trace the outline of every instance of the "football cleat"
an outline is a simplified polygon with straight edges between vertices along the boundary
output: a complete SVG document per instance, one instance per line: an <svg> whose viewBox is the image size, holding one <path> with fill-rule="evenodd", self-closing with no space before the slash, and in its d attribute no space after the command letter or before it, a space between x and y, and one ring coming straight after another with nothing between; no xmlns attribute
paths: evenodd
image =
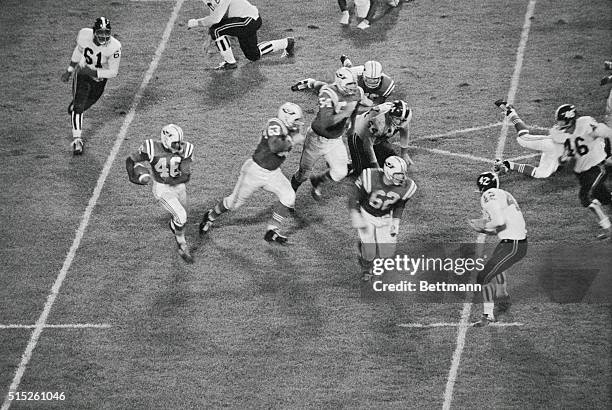
<svg viewBox="0 0 612 410"><path fill-rule="evenodd" d="M72 141L71 146L73 154L74 155L82 155L84 146L84 141L80 138L76 138Z"/></svg>
<svg viewBox="0 0 612 410"><path fill-rule="evenodd" d="M312 184L311 191L311 196L317 201L321 201L322 197L322 192L320 186L320 184L316 181L316 177L312 176L310 178L311 186Z"/></svg>
<svg viewBox="0 0 612 410"><path fill-rule="evenodd" d="M612 238L609 231L607 230L603 230L595 237L599 240L607 240L608 238Z"/></svg>
<svg viewBox="0 0 612 410"><path fill-rule="evenodd" d="M283 52L282 57L290 58L295 56L294 55L295 41L294 37L288 37L287 40L287 46Z"/></svg>
<svg viewBox="0 0 612 410"><path fill-rule="evenodd" d="M340 56L340 61L342 66L345 67L349 68L353 65L351 60L344 54Z"/></svg>
<svg viewBox="0 0 612 410"><path fill-rule="evenodd" d="M339 23L343 25L349 25L350 15L348 10L344 10L346 11L343 11L341 17L339 21Z"/></svg>
<svg viewBox="0 0 612 410"><path fill-rule="evenodd" d="M473 323L473 326L476 327L485 327L489 325L491 323L495 323L496 321L496 319L492 316L487 315L483 315L480 321Z"/></svg>
<svg viewBox="0 0 612 410"><path fill-rule="evenodd" d="M210 211L207 211L204 215L199 225L199 234L201 237L205 235L209 231L212 226L213 223L209 218Z"/></svg>
<svg viewBox="0 0 612 410"><path fill-rule="evenodd" d="M504 174L508 172L510 168L509 163L507 160L503 161L500 159L495 159L493 167L493 172L498 173Z"/></svg>
<svg viewBox="0 0 612 410"><path fill-rule="evenodd" d="M224 61L218 65L214 70L221 71L232 70L237 68L237 63L231 63Z"/></svg>
<svg viewBox="0 0 612 410"><path fill-rule="evenodd" d="M370 27L368 20L364 19L357 25L357 28L364 30Z"/></svg>
<svg viewBox="0 0 612 410"><path fill-rule="evenodd" d="M512 304L509 296L505 296L500 298L499 297L499 301L497 301L495 308L495 314L497 315L505 313L509 310Z"/></svg>
<svg viewBox="0 0 612 410"><path fill-rule="evenodd" d="M190 253L187 243L178 243L177 241L178 248L178 252L181 257L185 262L189 263L193 263L195 261Z"/></svg>
<svg viewBox="0 0 612 410"><path fill-rule="evenodd" d="M277 231L279 230L270 229L265 233L264 238L267 242L275 242L280 244L284 244L287 243L288 239L286 236L282 235Z"/></svg>

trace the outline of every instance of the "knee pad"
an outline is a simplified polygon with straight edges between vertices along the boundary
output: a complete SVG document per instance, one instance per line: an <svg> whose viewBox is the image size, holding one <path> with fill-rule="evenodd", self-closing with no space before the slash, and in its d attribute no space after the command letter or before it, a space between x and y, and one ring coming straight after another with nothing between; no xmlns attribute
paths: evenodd
<svg viewBox="0 0 612 410"><path fill-rule="evenodd" d="M186 224L187 220L187 214L185 209L181 207L180 209L174 209L173 220L173 222L177 229L180 229Z"/></svg>
<svg viewBox="0 0 612 410"><path fill-rule="evenodd" d="M361 18L365 18L367 15L369 11L370 7L370 0L355 0L354 2L355 6L355 10L357 17Z"/></svg>
<svg viewBox="0 0 612 410"><path fill-rule="evenodd" d="M356 0L354 1L355 7L355 14L360 18L366 18L367 15L370 9L370 0Z"/></svg>
<svg viewBox="0 0 612 410"><path fill-rule="evenodd" d="M294 208L295 204L296 195L294 190L290 189L280 195L279 196L279 200L281 204L289 208Z"/></svg>
<svg viewBox="0 0 612 410"><path fill-rule="evenodd" d="M348 168L347 164L342 165L344 166L338 166L331 169L330 170L330 178L336 182L340 181L347 176L348 172Z"/></svg>

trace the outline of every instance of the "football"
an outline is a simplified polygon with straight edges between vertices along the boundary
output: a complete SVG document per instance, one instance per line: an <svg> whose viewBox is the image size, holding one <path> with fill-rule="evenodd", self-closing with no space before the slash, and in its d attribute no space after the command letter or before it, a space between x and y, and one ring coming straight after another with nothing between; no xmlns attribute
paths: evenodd
<svg viewBox="0 0 612 410"><path fill-rule="evenodd" d="M136 164L134 167L134 172L137 177L139 183L143 184L144 185L148 184L151 180L151 176L147 167L141 164Z"/></svg>

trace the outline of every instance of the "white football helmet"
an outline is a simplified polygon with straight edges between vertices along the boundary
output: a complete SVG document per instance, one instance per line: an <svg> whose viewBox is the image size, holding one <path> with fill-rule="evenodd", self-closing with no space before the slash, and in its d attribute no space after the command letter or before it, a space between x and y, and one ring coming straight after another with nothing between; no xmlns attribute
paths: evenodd
<svg viewBox="0 0 612 410"><path fill-rule="evenodd" d="M372 89L377 88L380 84L382 80L382 67L381 63L377 61L372 60L368 61L364 64L363 78L364 82L367 87Z"/></svg>
<svg viewBox="0 0 612 410"><path fill-rule="evenodd" d="M335 75L335 79L334 83L341 92L346 95L350 95L357 92L357 84L356 79L353 73L350 69L345 67L341 67L336 71Z"/></svg>
<svg viewBox="0 0 612 410"><path fill-rule="evenodd" d="M290 131L297 131L304 125L303 116L302 110L299 105L291 102L286 102L279 108L277 117L285 124Z"/></svg>
<svg viewBox="0 0 612 410"><path fill-rule="evenodd" d="M395 185L401 185L405 182L407 178L407 174L408 166L405 160L398 156L389 156L385 161L383 169L385 176Z"/></svg>
<svg viewBox="0 0 612 410"><path fill-rule="evenodd" d="M174 124L168 124L162 128L161 133L161 141L163 146L168 150L175 153L179 152L181 149L181 144L183 140L183 132L182 128Z"/></svg>

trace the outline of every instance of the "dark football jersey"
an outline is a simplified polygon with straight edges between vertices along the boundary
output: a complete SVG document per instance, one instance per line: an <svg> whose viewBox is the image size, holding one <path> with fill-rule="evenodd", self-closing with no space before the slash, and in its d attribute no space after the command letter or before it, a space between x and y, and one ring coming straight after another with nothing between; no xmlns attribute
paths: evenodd
<svg viewBox="0 0 612 410"><path fill-rule="evenodd" d="M181 150L176 154L165 149L161 142L151 139L147 139L141 146L139 150L139 157L137 162L146 161L150 163L154 180L157 182L166 184L170 183L172 179L179 177L181 174L181 166L184 162L192 160L193 150L193 145L188 142L181 142Z"/></svg>
<svg viewBox="0 0 612 410"><path fill-rule="evenodd" d="M334 139L342 137L350 123L351 117L355 112L360 102L363 98L363 90L359 87L356 93L349 95L345 95L340 92L336 85L330 84L322 86L319 92L319 110L311 125L312 130L317 134L325 138ZM328 124L329 118L342 111L346 111L348 116L340 120L333 124Z"/></svg>
<svg viewBox="0 0 612 410"><path fill-rule="evenodd" d="M384 172L382 169L372 168L366 168L355 182L356 185L359 189L359 201L360 205L365 211L374 216L379 217L389 214L395 208L405 205L406 201L411 198L417 188L415 183L411 179L407 178L402 185L388 185L383 182Z"/></svg>
<svg viewBox="0 0 612 410"><path fill-rule="evenodd" d="M273 118L268 121L266 128L262 132L262 136L252 157L255 163L265 169L272 170L279 168L284 161L288 153L292 148L293 144L288 130L284 123L277 118Z"/></svg>
<svg viewBox="0 0 612 410"><path fill-rule="evenodd" d="M392 93L395 87L395 83L390 77L385 74L382 74L380 83L378 87L373 88L367 87L364 80L361 74L358 78L358 84L363 90L366 96L373 101L377 103L381 103L385 101L388 96Z"/></svg>

